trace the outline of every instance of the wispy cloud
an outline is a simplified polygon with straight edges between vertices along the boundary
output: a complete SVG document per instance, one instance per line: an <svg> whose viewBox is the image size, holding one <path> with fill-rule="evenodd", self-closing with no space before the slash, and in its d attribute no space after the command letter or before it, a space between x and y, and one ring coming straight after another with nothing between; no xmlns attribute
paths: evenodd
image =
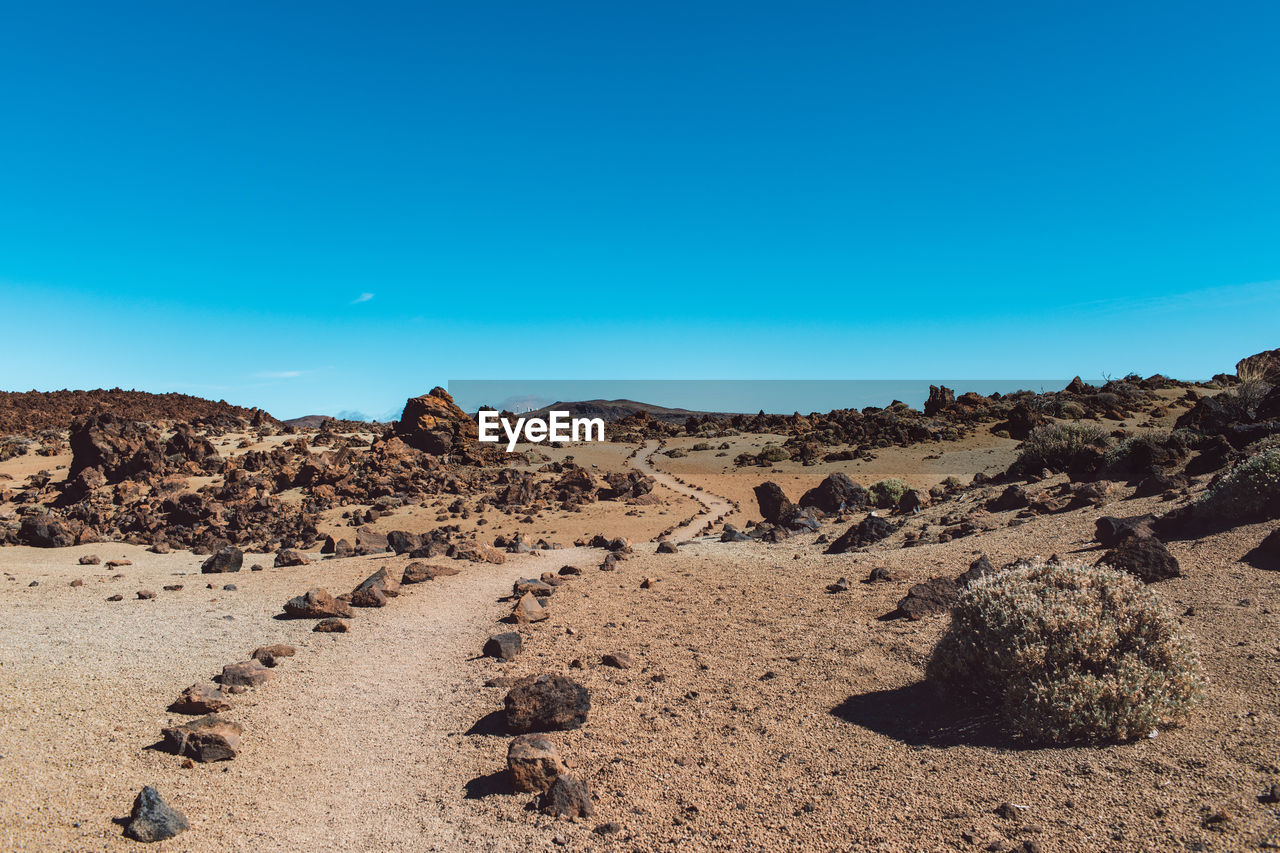
<svg viewBox="0 0 1280 853"><path fill-rule="evenodd" d="M352 301L352 305L368 302L374 298L374 294L369 292L363 292L359 297Z"/></svg>
<svg viewBox="0 0 1280 853"><path fill-rule="evenodd" d="M288 370L284 371L264 371L254 374L254 378L267 379L287 379L296 378L302 376L305 371L297 370Z"/></svg>

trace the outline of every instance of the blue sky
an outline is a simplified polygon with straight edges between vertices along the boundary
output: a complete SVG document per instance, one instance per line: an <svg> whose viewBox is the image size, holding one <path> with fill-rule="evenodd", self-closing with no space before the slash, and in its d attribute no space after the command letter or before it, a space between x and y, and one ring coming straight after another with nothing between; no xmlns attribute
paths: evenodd
<svg viewBox="0 0 1280 853"><path fill-rule="evenodd" d="M1164 372L1191 378L1231 370L1238 357L1280 345L1280 65L1274 56L1280 6L1272 2L647 3L9 3L0 14L0 297L5 313L0 389L119 386L200 394L291 416L353 409L380 416L434 385L465 378L1004 378Z"/></svg>

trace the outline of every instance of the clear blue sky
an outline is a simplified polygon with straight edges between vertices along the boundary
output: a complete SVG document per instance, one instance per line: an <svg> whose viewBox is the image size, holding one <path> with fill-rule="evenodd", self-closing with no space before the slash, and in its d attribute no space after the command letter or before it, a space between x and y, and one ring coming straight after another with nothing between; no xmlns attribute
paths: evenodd
<svg viewBox="0 0 1280 853"><path fill-rule="evenodd" d="M4 312L0 389L119 386L188 392L266 408L282 416L353 409L380 416L433 385L460 378L870 378L1063 376L1162 372L1192 378L1230 370L1240 356L1280 345L1280 3L1268 2L770 2L62 3L8 3L0 14L0 297Z"/></svg>

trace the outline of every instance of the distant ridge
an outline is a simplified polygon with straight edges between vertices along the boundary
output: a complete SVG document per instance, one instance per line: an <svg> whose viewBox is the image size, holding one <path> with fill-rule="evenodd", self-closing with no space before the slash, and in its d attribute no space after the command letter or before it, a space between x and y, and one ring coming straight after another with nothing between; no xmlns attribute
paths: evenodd
<svg viewBox="0 0 1280 853"><path fill-rule="evenodd" d="M568 411L572 417L598 417L608 422L621 420L639 412L643 412L653 419L673 423L682 423L690 417L704 417L708 416L720 418L732 417L733 413L699 411L659 406L626 399L612 400L597 400L566 402L560 401L532 412L522 414L527 416L546 417L551 410Z"/></svg>
<svg viewBox="0 0 1280 853"><path fill-rule="evenodd" d="M256 417L268 423L278 424L277 419L260 409L239 407L221 400L215 401L179 393L157 394L116 388L111 389L10 392L0 391L0 434L32 432L47 429L67 429L76 418L109 412L130 420L151 422L163 420L192 421L203 419L243 419L249 422Z"/></svg>

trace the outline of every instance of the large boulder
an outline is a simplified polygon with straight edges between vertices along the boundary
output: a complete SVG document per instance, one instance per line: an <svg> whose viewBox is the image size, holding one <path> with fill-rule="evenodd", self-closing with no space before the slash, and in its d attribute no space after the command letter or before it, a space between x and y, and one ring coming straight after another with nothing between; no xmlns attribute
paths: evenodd
<svg viewBox="0 0 1280 853"><path fill-rule="evenodd" d="M1132 537L1144 538L1153 535L1153 525L1156 520L1155 516L1151 514L1127 517L1103 516L1095 521L1095 539L1105 547L1110 548L1117 546L1126 539Z"/></svg>
<svg viewBox="0 0 1280 853"><path fill-rule="evenodd" d="M566 676L544 674L523 678L514 685L504 700L506 721L509 731L519 734L540 731L575 729L584 724L590 709L590 698L587 689Z"/></svg>
<svg viewBox="0 0 1280 853"><path fill-rule="evenodd" d="M955 402L955 395L953 390L943 386L930 386L929 396L925 403L923 411L926 416L933 417Z"/></svg>
<svg viewBox="0 0 1280 853"><path fill-rule="evenodd" d="M869 496L867 490L843 472L836 472L829 475L817 486L805 492L797 504L802 507L814 507L824 512L833 514L864 507L869 503Z"/></svg>
<svg viewBox="0 0 1280 853"><path fill-rule="evenodd" d="M443 455L469 448L474 448L478 442L478 428L475 422L460 408L455 404L451 396L443 388L435 387L428 394L408 399L400 420L395 426L395 434L411 447L436 455Z"/></svg>
<svg viewBox="0 0 1280 853"><path fill-rule="evenodd" d="M1266 536L1257 547L1253 549L1245 555L1245 560L1257 568L1268 570L1280 570L1280 526Z"/></svg>
<svg viewBox="0 0 1280 853"><path fill-rule="evenodd" d="M75 537L68 525L63 520L49 514L37 514L24 517L19 528L18 539L21 544L45 548L66 547L75 544Z"/></svg>
<svg viewBox="0 0 1280 853"><path fill-rule="evenodd" d="M773 524L779 523L792 509L792 504L783 491L775 482L766 482L753 488L763 520Z"/></svg>
<svg viewBox="0 0 1280 853"><path fill-rule="evenodd" d="M242 550L234 546L229 545L220 549L204 561L201 567L202 573L222 573L239 572L243 565L244 554Z"/></svg>
<svg viewBox="0 0 1280 853"><path fill-rule="evenodd" d="M1258 353L1240 360L1236 366L1236 374L1242 381L1255 380L1261 380L1274 385L1280 384L1280 348Z"/></svg>

